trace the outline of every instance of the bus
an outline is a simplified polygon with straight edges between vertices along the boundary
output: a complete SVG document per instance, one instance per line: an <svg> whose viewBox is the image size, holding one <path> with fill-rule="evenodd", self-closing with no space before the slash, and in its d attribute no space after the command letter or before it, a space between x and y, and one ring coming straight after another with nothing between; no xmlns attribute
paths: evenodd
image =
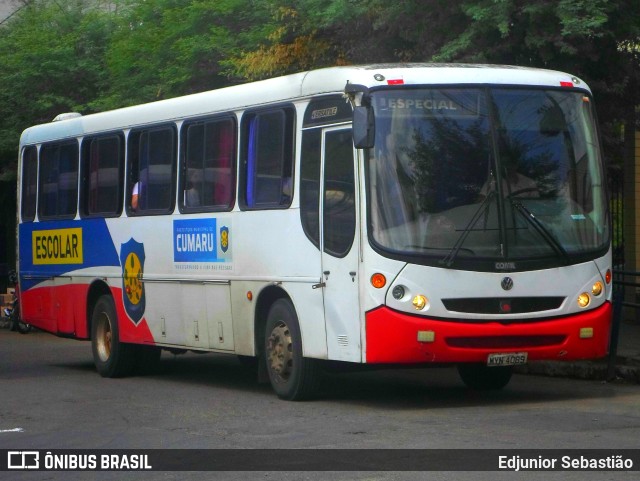
<svg viewBox="0 0 640 481"><path fill-rule="evenodd" d="M162 349L230 353L257 367L259 375L281 399L300 400L316 395L325 366L456 366L463 382L472 389L501 389L509 383L515 366L538 360L595 359L607 355L612 312L610 220L603 163L592 94L585 82L568 73L509 66L424 64L390 64L325 68L91 115L63 114L50 123L27 128L20 137L18 187L18 263L20 300L25 321L54 335L90 341L96 369L105 378L140 372L156 363Z"/></svg>

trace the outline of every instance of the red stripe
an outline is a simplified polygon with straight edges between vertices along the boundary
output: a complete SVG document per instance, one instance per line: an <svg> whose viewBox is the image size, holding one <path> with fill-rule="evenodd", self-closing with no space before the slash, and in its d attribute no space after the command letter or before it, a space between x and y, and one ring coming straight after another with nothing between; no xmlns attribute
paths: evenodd
<svg viewBox="0 0 640 481"><path fill-rule="evenodd" d="M90 335L87 319L87 292L90 285L84 284L70 284L59 286L37 287L22 292L20 300L23 318L32 325L46 331L79 339L88 339ZM118 288L111 288L115 303L118 317L121 340L125 342L148 344L154 344L153 336L145 318L136 325L128 318L123 304L122 289Z"/></svg>

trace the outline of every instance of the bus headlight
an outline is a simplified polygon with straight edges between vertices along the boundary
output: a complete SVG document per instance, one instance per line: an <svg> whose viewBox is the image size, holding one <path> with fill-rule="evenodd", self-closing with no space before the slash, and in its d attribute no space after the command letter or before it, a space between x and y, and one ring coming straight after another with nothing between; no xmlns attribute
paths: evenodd
<svg viewBox="0 0 640 481"><path fill-rule="evenodd" d="M414 307L418 310L422 310L426 307L428 303L428 299L423 295L416 295L413 299L412 303Z"/></svg>
<svg viewBox="0 0 640 481"><path fill-rule="evenodd" d="M577 300L578 304L581 308L583 308L587 307L590 303L591 299L588 293L584 292L579 295Z"/></svg>
<svg viewBox="0 0 640 481"><path fill-rule="evenodd" d="M592 293L594 296L598 296L602 293L603 289L603 284L599 281L597 281L592 287Z"/></svg>

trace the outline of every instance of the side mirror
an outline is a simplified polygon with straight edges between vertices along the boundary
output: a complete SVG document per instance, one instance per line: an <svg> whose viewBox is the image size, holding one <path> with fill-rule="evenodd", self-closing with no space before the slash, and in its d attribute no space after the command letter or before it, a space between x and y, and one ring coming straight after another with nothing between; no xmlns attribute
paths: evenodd
<svg viewBox="0 0 640 481"><path fill-rule="evenodd" d="M354 146L359 149L368 149L374 147L375 139L375 121L372 107L358 106L354 108L353 117L353 122L352 131Z"/></svg>

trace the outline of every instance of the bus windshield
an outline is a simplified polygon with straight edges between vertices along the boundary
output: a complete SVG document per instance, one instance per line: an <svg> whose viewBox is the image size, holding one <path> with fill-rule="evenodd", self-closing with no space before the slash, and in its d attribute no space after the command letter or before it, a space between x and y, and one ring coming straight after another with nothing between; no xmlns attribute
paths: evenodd
<svg viewBox="0 0 640 481"><path fill-rule="evenodd" d="M549 265L561 265L602 254L609 240L608 214L602 164L590 97L583 92L571 89L513 88L484 88L431 88L374 91L371 95L375 116L376 139L374 148L369 150L367 164L369 236L374 246L393 257L423 264L484 270L480 264L495 265L507 261L514 268L517 261L535 261Z"/></svg>

